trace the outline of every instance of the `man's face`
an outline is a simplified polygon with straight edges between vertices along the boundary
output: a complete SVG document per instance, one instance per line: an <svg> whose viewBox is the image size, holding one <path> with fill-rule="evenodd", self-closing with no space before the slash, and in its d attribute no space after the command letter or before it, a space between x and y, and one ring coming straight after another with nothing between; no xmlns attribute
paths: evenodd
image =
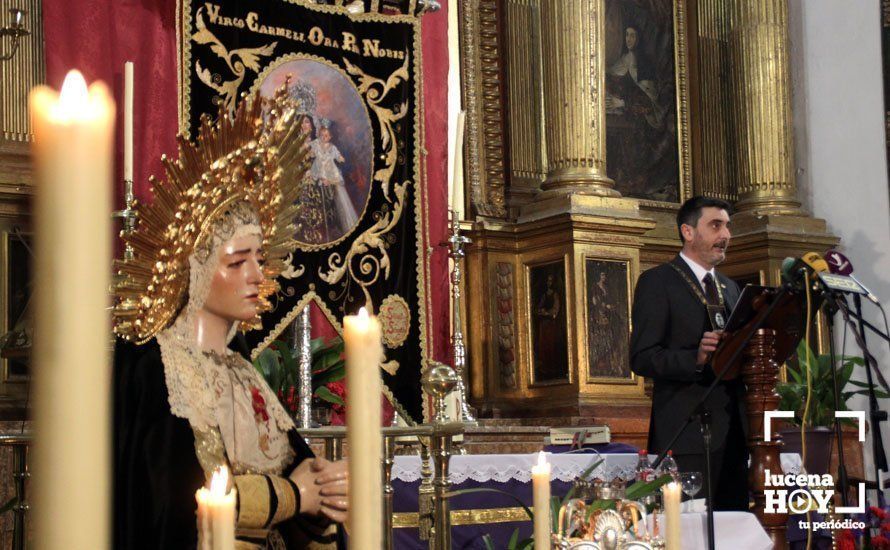
<svg viewBox="0 0 890 550"><path fill-rule="evenodd" d="M262 268L264 261L260 238L255 235L247 235L229 240L221 249L218 263L204 307L209 312L229 320L249 321L256 315L259 302L259 285L265 280Z"/></svg>
<svg viewBox="0 0 890 550"><path fill-rule="evenodd" d="M681 228L684 238L684 245L683 249L685 254L704 266L715 267L725 260L726 251L731 237L729 226L730 220L728 213L724 210L716 207L703 207L700 217L695 227L685 224Z"/></svg>

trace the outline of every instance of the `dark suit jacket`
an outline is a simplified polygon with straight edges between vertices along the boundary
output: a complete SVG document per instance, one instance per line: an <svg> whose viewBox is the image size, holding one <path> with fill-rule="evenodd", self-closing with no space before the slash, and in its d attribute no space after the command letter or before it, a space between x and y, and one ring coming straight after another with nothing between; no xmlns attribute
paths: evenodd
<svg viewBox="0 0 890 550"><path fill-rule="evenodd" d="M711 329L707 309L685 279L669 264L662 264L641 274L636 287L632 313L631 366L634 373L653 379L654 387L649 436L649 451L662 452L715 377L709 366L702 369L696 365L697 350L703 333ZM720 384L707 400L706 405L712 416L712 449L718 452L724 445L733 413L739 414L743 427L745 421L743 399L744 387L740 380ZM699 421L690 424L672 447L674 454L702 453L703 447ZM716 273L729 312L733 308L740 294L738 284L721 274ZM678 256L670 262L681 268L694 283L696 277L684 260Z"/></svg>

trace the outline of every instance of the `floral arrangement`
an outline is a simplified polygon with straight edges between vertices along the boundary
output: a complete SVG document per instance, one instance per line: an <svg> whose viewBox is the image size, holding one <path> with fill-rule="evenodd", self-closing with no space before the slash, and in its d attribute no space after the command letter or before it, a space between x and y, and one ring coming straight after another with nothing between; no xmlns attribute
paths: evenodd
<svg viewBox="0 0 890 550"><path fill-rule="evenodd" d="M890 550L890 507L880 508L871 506L864 515L855 519L865 523L866 527L862 529L847 529L839 530L836 535L836 549L841 550Z"/></svg>
<svg viewBox="0 0 890 550"><path fill-rule="evenodd" d="M339 407L342 411L345 401L345 387L342 381L345 375L345 363L343 357L344 345L340 336L329 340L319 338L311 340L310 349L312 357L312 379L313 399L330 404L332 408ZM298 383L299 371L298 358L288 343L282 340L275 340L272 344L261 352L254 362L254 366L263 376L284 406L292 415L297 413L298 405Z"/></svg>

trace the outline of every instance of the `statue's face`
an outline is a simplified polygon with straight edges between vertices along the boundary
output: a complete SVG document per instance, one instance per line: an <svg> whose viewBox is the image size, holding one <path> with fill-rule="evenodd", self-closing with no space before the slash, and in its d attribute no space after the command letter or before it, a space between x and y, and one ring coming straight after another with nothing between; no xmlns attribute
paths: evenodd
<svg viewBox="0 0 890 550"><path fill-rule="evenodd" d="M259 302L259 286L264 280L262 268L264 258L259 235L248 235L231 239L221 246L217 267L212 280L210 290L204 305L204 309L217 316L234 321L249 321L256 315Z"/></svg>
<svg viewBox="0 0 890 550"><path fill-rule="evenodd" d="M327 143L331 141L331 134L329 129L327 128L322 128L319 134L320 137L322 142Z"/></svg>

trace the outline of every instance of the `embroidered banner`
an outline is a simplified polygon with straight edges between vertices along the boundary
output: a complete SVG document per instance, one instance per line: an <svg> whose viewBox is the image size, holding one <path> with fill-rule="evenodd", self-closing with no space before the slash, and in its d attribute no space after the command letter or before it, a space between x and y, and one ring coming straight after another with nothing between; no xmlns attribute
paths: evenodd
<svg viewBox="0 0 890 550"><path fill-rule="evenodd" d="M264 98L287 81L302 129L308 136L313 161L302 200L311 205L308 215L294 222L300 247L281 280L282 291L262 330L247 335L261 349L284 331L307 303L314 300L340 332L342 317L365 305L382 314L387 357L383 375L389 398L400 412L417 422L423 420L419 370L427 355L426 334L427 280L425 193L420 176L418 150L420 137L419 82L421 78L419 20L412 15L351 14L344 8L303 3L298 0L215 0L202 2L180 0L181 42L180 130L192 137L203 115L215 115L220 104L231 110L243 95L259 91Z"/></svg>

